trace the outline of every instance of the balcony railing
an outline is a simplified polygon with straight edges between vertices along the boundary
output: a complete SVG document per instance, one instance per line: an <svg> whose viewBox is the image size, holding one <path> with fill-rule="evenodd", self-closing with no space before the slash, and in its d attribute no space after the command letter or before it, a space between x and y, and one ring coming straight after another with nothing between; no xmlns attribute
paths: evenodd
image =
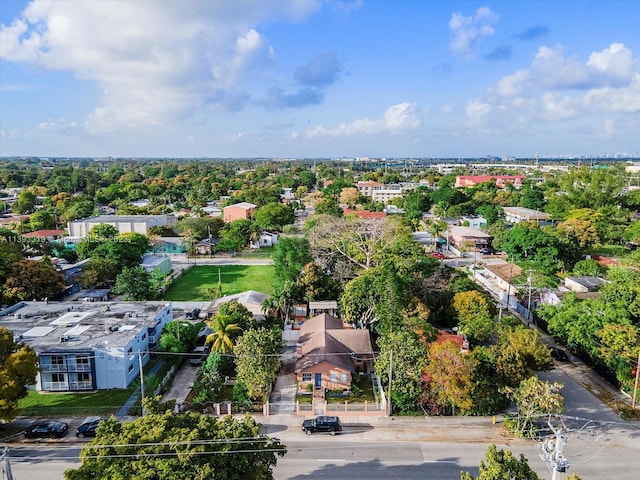
<svg viewBox="0 0 640 480"><path fill-rule="evenodd" d="M91 370L91 365L89 364L69 364L68 367L68 372L90 372Z"/></svg>
<svg viewBox="0 0 640 480"><path fill-rule="evenodd" d="M50 391L68 391L69 389L69 384L66 382L43 382L42 384L43 390Z"/></svg>
<svg viewBox="0 0 640 480"><path fill-rule="evenodd" d="M42 364L41 363L40 368L42 372L67 372L69 367L65 364Z"/></svg>

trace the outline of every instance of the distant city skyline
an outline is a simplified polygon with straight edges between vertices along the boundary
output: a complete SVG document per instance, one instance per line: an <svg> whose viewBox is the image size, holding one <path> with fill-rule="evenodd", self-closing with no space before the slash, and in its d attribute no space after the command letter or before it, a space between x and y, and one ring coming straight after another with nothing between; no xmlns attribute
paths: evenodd
<svg viewBox="0 0 640 480"><path fill-rule="evenodd" d="M541 157L636 157L640 156L640 1L435 1L243 0L185 1L3 0L0 4L0 156L191 158L328 158L357 157L422 158Z"/></svg>

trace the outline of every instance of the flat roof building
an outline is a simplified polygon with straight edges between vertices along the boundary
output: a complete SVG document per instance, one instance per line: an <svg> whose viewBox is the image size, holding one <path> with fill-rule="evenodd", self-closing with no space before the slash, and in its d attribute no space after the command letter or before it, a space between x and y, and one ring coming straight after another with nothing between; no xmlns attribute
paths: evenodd
<svg viewBox="0 0 640 480"><path fill-rule="evenodd" d="M12 331L15 339L33 348L38 357L40 370L36 380L36 389L40 391L86 391L115 388L126 388L139 374L140 358L143 365L147 363L156 346L164 325L173 319L171 302L84 302L69 303L23 302L9 312L0 312L0 325Z"/></svg>
<svg viewBox="0 0 640 480"><path fill-rule="evenodd" d="M101 215L68 222L68 233L70 237L85 238L89 233L93 227L102 224L110 225L117 229L120 234L133 232L147 235L151 227L171 227L177 222L177 217L166 215Z"/></svg>

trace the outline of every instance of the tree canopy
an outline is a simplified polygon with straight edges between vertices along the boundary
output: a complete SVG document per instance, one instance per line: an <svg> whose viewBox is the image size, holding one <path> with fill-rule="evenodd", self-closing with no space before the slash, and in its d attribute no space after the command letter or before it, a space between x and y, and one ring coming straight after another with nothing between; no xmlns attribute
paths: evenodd
<svg viewBox="0 0 640 480"><path fill-rule="evenodd" d="M144 479L165 480L271 480L278 456L283 456L287 451L278 439L260 434L260 425L248 415L240 419L229 417L219 418L188 412L174 415L170 410L165 412L152 412L131 422L121 422L112 417L99 425L94 440L83 448L80 455L82 463L78 469L70 469L65 472L65 480L140 480Z"/></svg>
<svg viewBox="0 0 640 480"><path fill-rule="evenodd" d="M0 326L0 380L0 421L12 421L18 414L18 400L27 395L27 386L34 384L38 370L38 360L35 352L29 347L23 344L15 342L11 331Z"/></svg>

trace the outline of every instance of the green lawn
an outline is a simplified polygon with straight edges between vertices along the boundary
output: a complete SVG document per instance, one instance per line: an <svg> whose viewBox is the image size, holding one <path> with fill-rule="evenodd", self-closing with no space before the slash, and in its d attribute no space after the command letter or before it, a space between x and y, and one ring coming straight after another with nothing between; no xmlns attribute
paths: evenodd
<svg viewBox="0 0 640 480"><path fill-rule="evenodd" d="M31 416L61 416L84 415L100 415L107 416L117 411L132 394L132 388L116 389L85 393L39 393L35 391L30 391L27 396L19 401L20 415Z"/></svg>
<svg viewBox="0 0 640 480"><path fill-rule="evenodd" d="M218 285L219 271L223 295L229 295L249 290L254 290L269 294L273 293L274 267L270 265L205 265L193 267L178 278L164 296L164 300L177 301L204 301L212 299L207 293L207 288L214 288Z"/></svg>

